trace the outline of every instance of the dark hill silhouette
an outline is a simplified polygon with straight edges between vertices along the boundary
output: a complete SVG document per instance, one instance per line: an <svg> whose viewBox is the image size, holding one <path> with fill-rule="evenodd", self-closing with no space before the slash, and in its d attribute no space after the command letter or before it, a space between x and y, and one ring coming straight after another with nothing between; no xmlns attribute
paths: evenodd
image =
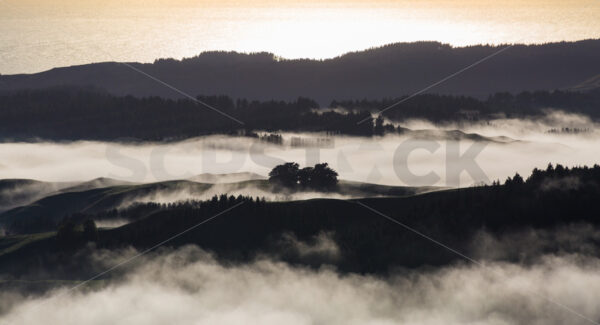
<svg viewBox="0 0 600 325"><path fill-rule="evenodd" d="M382 135L388 133L402 133L420 138L462 139L467 138L476 141L509 142L506 138L488 138L475 134L468 134L457 130L445 132L415 131L386 122L383 117L374 119L372 113L401 99L363 100L344 100L331 102L337 110L321 109L315 101L307 98L299 98L293 102L235 100L227 96L198 96L201 100L244 122L243 126L211 110L202 107L188 99L173 100L158 97L138 98L130 96L116 96L86 88L66 87L53 87L46 89L17 91L10 94L0 94L0 141L79 140L95 140L133 142L138 141L174 141L212 134L227 134L247 137L276 144L282 144L282 137L272 134L263 137L257 133L265 131L324 132L335 134L362 136ZM525 92L515 95L500 92L484 100L479 100L471 97L427 94L418 95L383 113L386 118L396 122L418 118L441 124L456 122L490 121L501 116L512 118L542 118L548 114L548 108L587 116L596 121L600 121L600 89L586 92L554 91Z"/></svg>
<svg viewBox="0 0 600 325"><path fill-rule="evenodd" d="M165 246L172 247L196 244L228 262L249 260L257 256L279 256L288 261L302 263L311 262L295 258L294 253L277 246L282 234L291 233L305 243L319 233L329 233L339 248L340 259L334 261L337 270L364 273L384 273L399 267L412 267L446 265L462 259L457 255L365 208L365 205L469 256L474 248L473 240L481 230L496 236L518 233L555 230L579 224L587 224L596 234L600 221L600 206L596 203L600 190L600 166L567 168L560 165L550 165L544 170L536 169L525 179L517 174L502 185L496 181L494 185L441 191L412 196L345 200L320 199L285 202L266 202L245 197L220 196L208 201L191 201L167 205L147 204L147 208L155 211L122 227L99 231L95 240L96 248L111 249L134 247L142 251L173 237ZM64 272L58 279L88 278L100 271L81 273L83 263L77 257L92 256L85 233L77 231L71 238L40 234L0 238L0 272L27 279L27 273L39 276L38 270L45 270L44 274ZM542 254L582 254L599 256L597 236L575 239L575 232L565 240L548 241L536 235L529 240L512 243L504 256L497 256L502 260L526 262L534 260ZM231 210L200 227L190 228L242 202L242 206ZM129 212L138 213L139 207ZM83 215L79 222L87 219ZM491 247L496 253L498 247ZM538 245L539 249L530 249Z"/></svg>
<svg viewBox="0 0 600 325"><path fill-rule="evenodd" d="M436 42L418 42L414 43L399 43L358 52L349 53L332 59L322 60L282 60L268 53L242 54L234 52L207 52L195 57L182 60L162 59L150 64L130 63L135 68L141 70L193 96L197 94L226 94L234 98L290 100L302 96L313 98L322 104L327 104L334 99L351 99L397 97L417 91L503 48L503 45L495 46L482 45L465 47L454 47ZM435 93L468 95L482 98L499 91L519 92L527 90L549 90L570 88L579 85L600 73L600 39L537 45L517 45L431 90ZM36 74L0 76L0 90L14 90L28 88L42 88L59 85L92 85L118 95L155 96L178 98L182 95L144 76L123 64L112 62L104 62L77 66L58 68Z"/></svg>
<svg viewBox="0 0 600 325"><path fill-rule="evenodd" d="M204 194L210 192L242 192L250 194L259 189L262 194L269 193L282 196L289 193L271 185L267 180L259 179L222 184L201 183L191 180L179 180L140 184L136 184L101 178L74 186L55 192L38 200L26 204L0 213L0 231L5 230L11 234L50 231L56 229L57 224L66 216L76 213L93 214L102 212L133 204L137 199L165 197L178 197L183 200L195 197L200 198ZM372 197L405 196L413 195L442 189L438 187L418 187L390 186L348 181L341 181L332 193L354 197ZM43 183L31 180L20 180L24 182ZM103 216L101 220L110 220L113 216L107 218ZM103 182L106 186L100 187Z"/></svg>
<svg viewBox="0 0 600 325"><path fill-rule="evenodd" d="M570 90L583 91L591 90L600 89L600 74L598 74L586 80L581 83L570 88Z"/></svg>
<svg viewBox="0 0 600 325"><path fill-rule="evenodd" d="M68 187L75 186L76 182L45 182L27 179L2 179L0 182L0 213L10 209L30 203L36 200L57 192Z"/></svg>

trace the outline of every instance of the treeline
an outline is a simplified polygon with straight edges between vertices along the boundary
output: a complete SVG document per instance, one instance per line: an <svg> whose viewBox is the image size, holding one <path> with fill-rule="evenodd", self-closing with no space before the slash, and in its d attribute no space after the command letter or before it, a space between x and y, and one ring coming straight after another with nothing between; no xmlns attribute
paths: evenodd
<svg viewBox="0 0 600 325"><path fill-rule="evenodd" d="M88 219L105 221L118 220L135 221L140 220L158 211L165 210L192 209L220 209L241 203L258 204L264 204L267 200L263 197L256 197L241 195L236 196L225 194L215 195L209 200L184 200L175 202L161 203L154 202L134 203L129 206L122 208L115 208L92 214L80 213L75 213L65 217L60 224L70 221L76 224L82 224Z"/></svg>
<svg viewBox="0 0 600 325"><path fill-rule="evenodd" d="M600 88L589 92L550 91L523 92L516 95L508 93L497 93L484 100L462 96L449 96L428 94L416 96L393 107L381 113L387 118L396 121L401 121L409 119L425 119L437 123L467 121L484 121L496 118L527 118L545 116L548 110L561 110L566 112L585 115L595 120L600 120ZM401 101L408 96L398 98L378 100L333 101L330 106L358 110L379 111Z"/></svg>
<svg viewBox="0 0 600 325"><path fill-rule="evenodd" d="M250 258L261 251L280 255L277 243L283 233L292 233L300 239L309 242L318 233L331 232L340 248L342 257L337 266L344 270L359 272L384 272L396 266L413 266L443 264L455 260L457 256L372 212L353 200L310 200L293 202L251 203L232 210L173 242L173 246L194 243L228 258ZM535 170L522 186L515 186L510 182L504 185L436 192L404 198L375 198L358 201L461 251L468 251L475 232L484 230L497 234L526 229L551 229L562 225L584 222L600 225L600 205L596 204L600 193L600 166L568 168L559 165L543 170ZM164 210L132 224L108 231L98 245L108 247L125 243L145 247L191 226L224 210L225 206L215 209L196 209L183 206L179 208ZM573 182L578 178L581 186L551 186L555 182ZM297 257L289 256L292 261Z"/></svg>
<svg viewBox="0 0 600 325"><path fill-rule="evenodd" d="M426 265L442 265L458 260L458 256L367 209L365 205L462 252L468 253L475 235L482 230L498 235L518 231L536 229L550 229L570 224L583 222L600 225L600 205L596 204L600 193L600 166L568 168L557 165L544 170L536 170L527 180L515 185L513 176L507 184L436 192L404 198L378 198L355 200L313 200L289 202L266 202L246 199L239 207L234 206L241 200L224 195L209 201L161 205L159 209L150 215L122 227L97 232L96 247L111 249L130 246L145 249L213 217L210 221L175 238L165 246L196 244L226 260L247 260L261 254L273 254L291 262L310 263L280 246L283 233L292 233L300 240L310 243L318 233L331 233L340 250L340 259L334 262L341 271L384 273L398 266L415 267ZM550 182L570 181L576 178L588 186L547 186ZM544 247L549 254L565 248L557 246ZM535 256L516 255L508 258L535 258ZM42 258L35 256L30 263L39 263ZM57 246L62 253L65 249Z"/></svg>
<svg viewBox="0 0 600 325"><path fill-rule="evenodd" d="M321 191L327 191L332 190L338 185L338 173L327 165L328 163L317 164L313 167L305 167L301 169L299 168L299 164L294 162L289 162L274 167L269 173L269 183L277 187L282 187L293 190L306 189Z"/></svg>
<svg viewBox="0 0 600 325"><path fill-rule="evenodd" d="M138 98L130 96L118 97L92 89L58 88L22 91L0 95L0 141L45 139L50 140L91 140L124 141L130 140L167 141L212 134L255 135L255 131L263 130L270 132L284 131L315 132L364 136L381 135L387 132L403 131L383 122L384 118L374 119L371 113L391 105L401 99L387 99L379 101L333 101L331 106L344 108L347 112L321 110L314 100L302 98L290 102L278 101L251 101L223 96L199 96L199 100L217 109L222 113L188 99L175 100L156 97ZM420 95L383 112L383 116L394 121L401 121L411 118L427 119L437 123L470 120L485 120L503 116L510 117L531 117L543 115L547 108L561 109L569 112L588 115L594 119L600 119L600 89L586 93L568 92L526 92L516 95L505 93L497 94L484 101L473 98L460 96ZM243 123L239 123L221 114L226 114Z"/></svg>
<svg viewBox="0 0 600 325"><path fill-rule="evenodd" d="M134 222L146 218L151 218L153 214L162 211L170 211L176 213L179 211L197 211L204 217L209 217L217 211L221 211L239 205L243 204L260 206L266 203L265 198L238 195L237 197L232 195L223 194L219 195L215 195L209 200L190 200L167 203L157 203L153 202L141 203L135 203L128 207L119 209L112 209L98 213L92 214L82 213L78 212L65 217L57 226L57 240L61 246L66 247L75 245L91 241L98 241L98 235L97 226L95 220L108 221L115 220L125 220L130 222Z"/></svg>
<svg viewBox="0 0 600 325"><path fill-rule="evenodd" d="M89 246L88 241L95 241L94 246L101 249L125 248L132 246L142 251L173 237L164 246L176 247L193 243L216 254L218 258L227 261L247 261L257 256L272 255L289 262L317 266L322 262L334 263L339 270L347 272L384 273L399 267L417 267L425 265L444 265L460 260L459 256L369 210L367 206L467 255L472 257L473 239L482 230L497 236L521 231L542 230L551 231L566 225L585 223L600 226L600 166L568 168L556 164L544 170L536 170L525 180L520 176L511 177L507 184L442 191L402 198L378 198L355 200L312 200L288 202L274 202L223 195L204 202L187 202L165 205L147 204L147 211L154 210L151 214L119 228L95 231L90 222L76 229L78 237L67 245L56 237L51 237L0 256L0 272L19 276L33 270L71 270L67 266L73 263L73 272L81 272L81 265L76 258L87 255L79 252ZM310 244L318 234L329 232L338 246L340 255L336 260L307 260L282 243L282 236L290 233L300 240ZM551 241L543 243L544 254L576 252L580 246L589 254L599 250L585 248L600 246L592 239L581 238L580 245L567 247ZM539 251L507 252L503 259L513 259L521 262L536 258ZM77 275L85 278L98 272L90 272ZM581 186L565 186L560 184L577 184L576 178ZM548 185L559 181L558 186Z"/></svg>
<svg viewBox="0 0 600 325"><path fill-rule="evenodd" d="M503 185L510 188L521 187L531 190L539 189L544 190L553 190L566 191L574 189L580 189L584 187L590 192L597 191L600 184L600 165L597 164L592 167L584 166L578 166L570 168L559 164L555 166L549 164L545 170L543 169L534 168L530 176L525 180L517 173L512 177L508 177ZM501 182L497 181L491 185L499 186Z"/></svg>
<svg viewBox="0 0 600 325"><path fill-rule="evenodd" d="M5 142L12 139L25 140L34 140L38 138L54 140L125 140L129 139L150 140L174 140L212 134L252 134L252 130L284 131L330 131L336 133L360 135L371 135L373 127L371 120L357 126L358 121L371 118L368 112L343 114L333 112L317 113L310 111L318 107L317 103L309 99L301 98L291 102L234 100L226 96L197 97L201 101L242 122L241 124L203 105L188 99L177 100L165 99L157 97L137 98L130 96L118 97L92 90L60 88L42 90L22 91L13 94L0 96L0 136Z"/></svg>
<svg viewBox="0 0 600 325"><path fill-rule="evenodd" d="M335 58L322 60L302 59L287 60L268 53L205 52L193 58L180 60L167 59L145 64L132 62L127 65L116 62L105 62L58 68L34 74L10 75L0 76L0 91L31 89L62 85L90 85L120 96L130 94L138 97L157 96L168 98L181 98L181 94L132 70L132 67L169 84L193 96L199 94L226 94L234 98L250 98L264 101L272 99L291 101L301 95L316 100L323 106L336 99L391 98L416 92L443 78L503 49L506 45L482 45L455 47L437 42L415 42L411 43L398 43L342 55ZM469 69L432 89L435 93L451 95L465 95L482 98L500 91L515 93L527 91L593 87L585 82L600 72L600 39L564 42L534 45L515 44L509 49L473 69Z"/></svg>

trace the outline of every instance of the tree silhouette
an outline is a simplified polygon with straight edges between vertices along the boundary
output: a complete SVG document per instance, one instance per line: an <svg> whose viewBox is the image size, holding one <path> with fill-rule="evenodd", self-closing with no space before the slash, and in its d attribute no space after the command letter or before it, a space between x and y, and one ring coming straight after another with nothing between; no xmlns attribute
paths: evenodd
<svg viewBox="0 0 600 325"><path fill-rule="evenodd" d="M313 167L307 167L299 169L297 163L284 163L286 164L276 166L269 174L269 181L276 185L282 185L292 189L300 185L303 189L326 190L331 190L338 184L338 173L329 167L327 163L317 164Z"/></svg>
<svg viewBox="0 0 600 325"><path fill-rule="evenodd" d="M293 162L289 162L282 165L279 165L272 169L269 174L269 181L277 185L281 185L287 187L292 187L296 186L298 181L298 177L299 165Z"/></svg>
<svg viewBox="0 0 600 325"><path fill-rule="evenodd" d="M384 135L385 129L384 124L384 120L382 115L379 115L375 120L375 126L374 124L373 134L376 135Z"/></svg>
<svg viewBox="0 0 600 325"><path fill-rule="evenodd" d="M309 167L306 167L298 171L298 176L297 176L299 184L303 187L309 187L311 183L311 179L313 175L313 168Z"/></svg>
<svg viewBox="0 0 600 325"><path fill-rule="evenodd" d="M323 163L321 164L316 164L313 169L311 174L310 183L310 187L321 190L332 189L337 185L338 181L338 173L329 167L327 163Z"/></svg>
<svg viewBox="0 0 600 325"><path fill-rule="evenodd" d="M97 227L93 219L87 219L83 224L83 234L85 239L89 241L96 241L98 238L98 234Z"/></svg>
<svg viewBox="0 0 600 325"><path fill-rule="evenodd" d="M68 245L75 241L77 237L76 223L70 218L65 218L61 223L58 228L56 238L59 243L63 245Z"/></svg>

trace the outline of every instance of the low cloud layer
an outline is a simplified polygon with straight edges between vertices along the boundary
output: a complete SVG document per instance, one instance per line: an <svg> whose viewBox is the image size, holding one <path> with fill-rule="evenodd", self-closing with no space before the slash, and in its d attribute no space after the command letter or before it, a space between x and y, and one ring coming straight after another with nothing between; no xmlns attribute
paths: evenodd
<svg viewBox="0 0 600 325"><path fill-rule="evenodd" d="M562 304L594 320L600 319L600 261L596 259L582 259L578 256L544 257L535 265L526 267L513 264L491 263L485 267L461 265L426 271L412 271L402 272L388 278L357 275L342 275L330 268L315 270L294 267L268 259L262 259L246 265L224 266L197 248L185 247L176 251L142 258L123 279L112 282L100 289L75 292L56 291L43 298L18 300L0 319L2 324L193 324L463 324L590 324L585 319L557 305ZM17 298L9 293L3 293L3 300Z"/></svg>
<svg viewBox="0 0 600 325"><path fill-rule="evenodd" d="M297 192L278 190L270 188L261 188L252 185L244 186L240 186L236 184L217 184L203 191L199 191L188 188L182 188L174 190L157 190L145 195L133 196L129 196L118 208L124 208L136 203L146 203L150 202L161 203L168 203L191 200L209 200L216 195L226 194L229 196L250 196L264 198L268 201L285 201L304 200L318 198L347 199L359 198L372 195L368 195L364 192L350 193L345 194L333 192L325 192L307 191Z"/></svg>
<svg viewBox="0 0 600 325"><path fill-rule="evenodd" d="M2 184L0 182L0 213L9 209L26 204L56 192L73 184L70 183L52 183L30 182L20 182L11 180L7 180Z"/></svg>
<svg viewBox="0 0 600 325"><path fill-rule="evenodd" d="M459 186L468 186L481 181L503 180L517 172L527 176L534 167L544 167L550 162L568 165L592 165L600 160L600 134L596 124L580 116L554 112L541 121L506 119L499 119L486 124L474 124L439 127L425 123L413 121L403 125L416 129L427 128L431 131L371 138L335 136L328 146L321 148L291 146L292 137L313 140L326 136L317 134L284 134L284 146L276 145L245 137L210 136L173 143L124 144L96 142L54 143L5 143L0 145L3 155L0 164L0 178L29 178L51 181L81 181L103 176L133 182L146 182L176 179L189 179L204 173L222 174L226 173L251 172L265 177L273 166L286 161L297 161L303 166L325 161L338 171L342 179L389 185L427 185L452 186L448 170L465 163L448 153L451 148L457 148L457 154L462 155L476 143L467 136L457 142L457 137L464 137L456 132L444 135L443 130L456 129L489 137L508 136L497 141L479 143L481 150L474 159L486 177L462 171L458 176ZM590 131L582 133L547 133L550 128L580 128ZM434 184L418 177L431 172L437 175ZM406 160L396 159L399 150L409 150Z"/></svg>
<svg viewBox="0 0 600 325"><path fill-rule="evenodd" d="M586 223L576 223L562 226L555 229L540 229L526 228L498 235L483 231L476 233L470 244L469 255L475 259L488 261L507 260L530 264L534 264L540 262L540 257L550 253L563 255L567 254L585 256L600 256L598 245L600 241L600 232L598 228Z"/></svg>

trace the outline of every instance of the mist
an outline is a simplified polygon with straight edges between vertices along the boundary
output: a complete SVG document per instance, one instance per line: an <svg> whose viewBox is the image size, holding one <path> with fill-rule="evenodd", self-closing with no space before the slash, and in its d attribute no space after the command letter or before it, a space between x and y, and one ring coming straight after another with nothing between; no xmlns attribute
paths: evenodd
<svg viewBox="0 0 600 325"><path fill-rule="evenodd" d="M423 129L460 130L470 133L477 133L486 136L505 136L513 139L525 141L539 141L551 142L555 141L568 143L571 137L560 134L548 133L551 129L574 128L588 130L587 136L572 137L575 139L592 139L598 136L598 132L600 125L595 121L591 120L589 116L564 111L557 109L548 109L544 110L545 115L534 118L515 118L499 117L495 119L478 122L464 121L466 122L435 124L426 120L421 120L415 119L404 121L401 126L411 129Z"/></svg>
<svg viewBox="0 0 600 325"><path fill-rule="evenodd" d="M129 223L129 221L124 219L113 219L111 220L95 220L96 226L100 228L115 228L120 227Z"/></svg>
<svg viewBox="0 0 600 325"><path fill-rule="evenodd" d="M267 201L287 201L304 200L318 198L343 199L348 199L361 198L369 195L361 192L351 193L304 191L298 192L292 191L278 190L270 186L266 187L260 187L250 184L243 185L235 184L215 184L203 191L186 187L175 189L157 190L145 195L138 195L128 196L119 206L119 208L125 208L137 203L147 203L151 202L158 203L168 203L192 200L209 200L216 195L226 194L229 196L251 196L263 198Z"/></svg>
<svg viewBox="0 0 600 325"><path fill-rule="evenodd" d="M27 182L17 183L19 182L0 187L0 212L2 212L10 209L30 202L48 195L68 186L68 183L49 183ZM12 183L9 179L7 183Z"/></svg>
<svg viewBox="0 0 600 325"><path fill-rule="evenodd" d="M79 181L102 177L107 177L132 182L148 182L179 179L192 179L200 174L255 173L257 178L266 177L271 168L285 161L297 161L302 167L320 162L328 162L340 175L340 179L378 184L415 186L428 185L462 187L498 179L503 180L517 172L527 176L534 167L545 168L548 163L559 163L570 166L599 163L600 148L597 144L600 139L597 125L585 117L553 111L546 118L535 120L500 119L484 123L438 126L421 121L409 121L403 125L416 131L370 138L345 136L329 137L323 134L313 133L307 134L283 133L284 145L272 144L251 138L228 136L210 136L169 143L113 143L86 141L67 143L0 143L3 156L0 162L0 178L29 178L47 181ZM291 146L292 138L311 140L329 138L329 146ZM460 159L470 148L475 154L473 161L483 173L475 173ZM548 133L551 128L585 128L586 132L576 134ZM478 140L467 135L444 132L457 129L484 136ZM434 178L423 179L422 176L434 172ZM458 177L446 173L458 169ZM448 155L452 150L456 151L454 155Z"/></svg>
<svg viewBox="0 0 600 325"><path fill-rule="evenodd" d="M42 297L28 298L4 291L1 301L13 301L0 318L1 324L162 324L166 323L189 324L462 324L588 324L586 320L548 300L564 305L592 319L600 318L600 260L593 258L582 259L577 256L543 256L536 265L526 267L516 264L493 262L484 267L462 264L431 270L400 271L388 277L380 277L339 273L332 267L323 266L319 269L296 267L265 257L248 264L236 265L220 265L212 256L192 246L140 258L121 279L112 281L98 289L77 290L69 292L65 289L56 290ZM130 250L121 256L103 257L108 266L136 253Z"/></svg>

